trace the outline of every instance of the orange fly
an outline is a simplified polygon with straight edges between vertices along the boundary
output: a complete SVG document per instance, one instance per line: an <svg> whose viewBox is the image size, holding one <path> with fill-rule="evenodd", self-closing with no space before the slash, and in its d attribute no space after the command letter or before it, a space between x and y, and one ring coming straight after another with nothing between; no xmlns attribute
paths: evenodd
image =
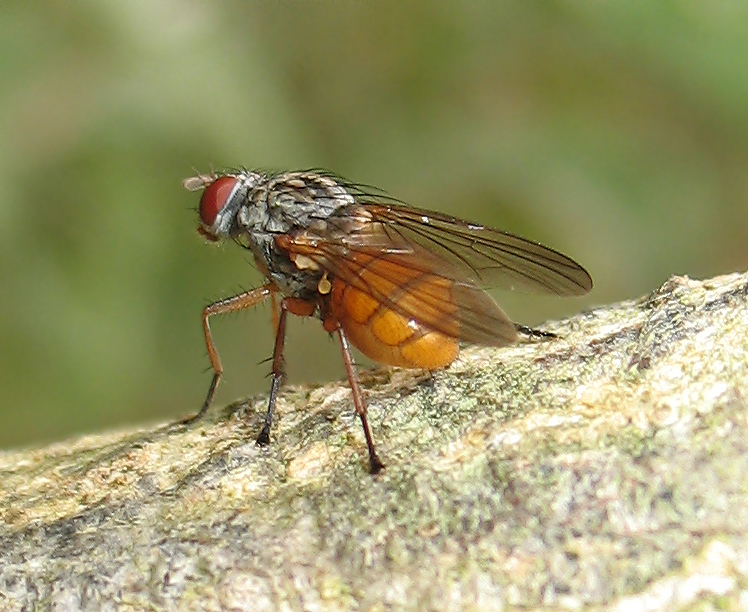
<svg viewBox="0 0 748 612"><path fill-rule="evenodd" d="M183 183L188 190L203 190L199 207L199 232L211 242L230 238L253 253L257 266L267 278L266 285L208 305L202 315L205 339L214 374L206 399L195 420L202 416L210 406L224 369L211 335L210 316L250 308L272 297L276 334L272 363L272 382L267 413L256 443L267 446L278 391L283 375L283 354L287 314L320 317L325 330L338 336L356 411L363 425L372 474L384 467L376 452L367 419L367 411L350 348L351 344L376 362L393 366L432 370L449 365L458 355L460 341L496 347L513 343L522 327L513 323L482 287L487 284L561 296L580 296L590 291L593 282L587 271L569 257L540 244L503 231L436 212L418 209L323 171L270 173L242 170L194 176Z"/></svg>

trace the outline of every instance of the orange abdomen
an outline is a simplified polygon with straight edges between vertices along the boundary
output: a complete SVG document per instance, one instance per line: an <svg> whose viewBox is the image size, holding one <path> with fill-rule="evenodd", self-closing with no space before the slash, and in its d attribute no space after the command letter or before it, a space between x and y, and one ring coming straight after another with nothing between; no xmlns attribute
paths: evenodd
<svg viewBox="0 0 748 612"><path fill-rule="evenodd" d="M443 334L423 325L415 318L404 316L374 299L371 295L335 279L332 284L331 307L331 316L341 327L352 344L365 355L379 363L397 367L435 369L449 365L456 359L459 349L457 338ZM413 277L408 280L408 289L402 289L393 284L385 294L397 305L404 300L417 299L418 290L428 283L428 290L433 294L435 277L419 278L420 273L413 270ZM449 281L439 278L442 286L437 287L446 303L451 303ZM428 304L420 305L427 319ZM378 278L374 281L380 284L388 281ZM439 308L444 310L444 302Z"/></svg>

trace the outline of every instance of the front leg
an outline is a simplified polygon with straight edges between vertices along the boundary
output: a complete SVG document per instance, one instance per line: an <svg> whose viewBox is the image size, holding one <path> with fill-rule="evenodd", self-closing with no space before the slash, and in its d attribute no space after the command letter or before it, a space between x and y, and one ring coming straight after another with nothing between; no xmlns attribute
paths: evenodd
<svg viewBox="0 0 748 612"><path fill-rule="evenodd" d="M264 301L268 296L277 292L277 288L269 283L261 287L218 301L207 306L203 311L202 318L206 345L214 375L204 403L202 407L197 414L182 421L183 424L190 424L201 419L208 410L213 400L216 389L223 373L223 367L210 331L209 318L214 315L223 314L251 308Z"/></svg>

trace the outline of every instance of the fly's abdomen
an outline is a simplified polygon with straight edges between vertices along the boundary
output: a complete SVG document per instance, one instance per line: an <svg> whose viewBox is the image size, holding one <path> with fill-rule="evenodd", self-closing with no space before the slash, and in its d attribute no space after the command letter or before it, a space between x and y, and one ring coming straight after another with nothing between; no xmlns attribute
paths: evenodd
<svg viewBox="0 0 748 612"><path fill-rule="evenodd" d="M451 302L451 286L448 280L428 274L409 270L411 277L406 287L399 287L379 277L377 267L387 262L375 261L361 275L361 282L377 284L375 292L382 291L391 307L374 298L370 294L336 279L332 281L331 317L344 331L353 345L368 357L377 362L399 367L435 369L449 365L456 359L459 351L457 324L453 321L443 321L446 328L454 327L454 335L450 336L426 326L417 319L393 309L399 305L407 312L411 306L408 302L418 298L414 296L425 291L435 299ZM428 305L418 304L422 310L428 310ZM443 303L439 310L445 310Z"/></svg>

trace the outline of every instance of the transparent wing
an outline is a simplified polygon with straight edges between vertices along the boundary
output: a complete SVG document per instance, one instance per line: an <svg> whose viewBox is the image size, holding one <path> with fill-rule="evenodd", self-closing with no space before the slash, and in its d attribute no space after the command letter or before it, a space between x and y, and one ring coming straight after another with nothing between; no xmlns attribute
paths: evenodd
<svg viewBox="0 0 748 612"><path fill-rule="evenodd" d="M474 224L430 211L424 211L401 205L370 203L353 205L326 219L315 228L279 237L278 244L291 255L303 255L334 277L368 294L384 306L448 336L479 344L501 346L516 339L516 327L480 285L491 283L501 286L564 296L582 295L592 288L591 277L580 265L564 255L542 245L502 231Z"/></svg>
<svg viewBox="0 0 748 612"><path fill-rule="evenodd" d="M560 296L577 296L585 294L591 290L593 283L587 271L575 261L559 252L536 242L493 228L472 223L433 211L426 211L395 204L369 204L364 206L371 216L394 241L419 244L448 262L467 277L473 277L481 284L540 293L548 293Z"/></svg>

